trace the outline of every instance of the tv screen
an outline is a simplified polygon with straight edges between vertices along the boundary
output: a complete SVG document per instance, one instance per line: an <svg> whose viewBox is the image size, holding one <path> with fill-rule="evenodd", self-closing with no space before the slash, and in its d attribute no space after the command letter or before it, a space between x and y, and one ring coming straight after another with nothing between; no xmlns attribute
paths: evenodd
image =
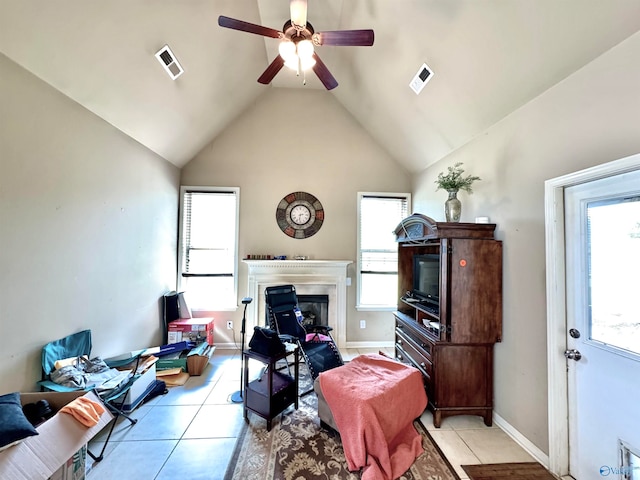
<svg viewBox="0 0 640 480"><path fill-rule="evenodd" d="M414 255L413 288L413 294L421 299L426 300L437 305L439 301L440 260L439 254Z"/></svg>

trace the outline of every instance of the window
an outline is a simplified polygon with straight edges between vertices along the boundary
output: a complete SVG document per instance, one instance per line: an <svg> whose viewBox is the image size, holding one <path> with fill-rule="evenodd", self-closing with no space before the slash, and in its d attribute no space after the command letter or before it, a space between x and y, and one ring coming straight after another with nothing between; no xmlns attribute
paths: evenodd
<svg viewBox="0 0 640 480"><path fill-rule="evenodd" d="M410 209L410 193L367 193L359 192L358 197L358 294L357 305L359 309L393 309L397 304L398 283L397 278L397 246L393 231L402 219L406 218Z"/></svg>
<svg viewBox="0 0 640 480"><path fill-rule="evenodd" d="M178 284L178 290L184 291L190 308L194 310L228 310L237 308L237 257L239 188L191 187L182 186L181 191Z"/></svg>

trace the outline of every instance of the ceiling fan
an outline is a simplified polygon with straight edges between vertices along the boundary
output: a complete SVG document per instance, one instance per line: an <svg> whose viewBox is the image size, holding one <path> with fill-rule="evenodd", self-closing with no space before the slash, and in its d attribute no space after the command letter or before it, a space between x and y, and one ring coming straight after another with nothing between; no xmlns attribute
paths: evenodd
<svg viewBox="0 0 640 480"><path fill-rule="evenodd" d="M370 29L315 32L311 24L307 22L307 0L290 0L290 9L291 19L286 21L281 31L220 15L218 21L219 26L263 36L280 39L279 54L267 68L258 79L258 83L269 84L284 65L295 70L299 73L310 68L314 71L327 90L337 87L338 83L326 66L314 51L315 46L329 45L334 46L372 46L374 42L374 32Z"/></svg>

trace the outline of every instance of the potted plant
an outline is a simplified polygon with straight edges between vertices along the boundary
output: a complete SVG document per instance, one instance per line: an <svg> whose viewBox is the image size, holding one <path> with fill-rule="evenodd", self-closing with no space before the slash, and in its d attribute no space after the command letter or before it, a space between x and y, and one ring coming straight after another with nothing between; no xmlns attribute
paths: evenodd
<svg viewBox="0 0 640 480"><path fill-rule="evenodd" d="M436 181L437 190L444 189L450 194L445 204L445 217L447 222L459 222L461 213L461 203L457 196L458 190L463 190L470 194L473 193L472 186L475 181L481 180L480 177L471 175L463 176L464 171L462 162L456 162L453 166L449 166L446 173L440 172Z"/></svg>

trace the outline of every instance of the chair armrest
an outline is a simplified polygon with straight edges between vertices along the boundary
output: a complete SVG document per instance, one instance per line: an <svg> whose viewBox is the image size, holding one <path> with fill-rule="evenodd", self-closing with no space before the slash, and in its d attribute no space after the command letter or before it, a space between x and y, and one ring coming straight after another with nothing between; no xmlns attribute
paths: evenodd
<svg viewBox="0 0 640 480"><path fill-rule="evenodd" d="M109 358L104 360L108 367L113 368L119 368L131 365L131 368L133 368L133 363L137 367L139 361L142 354L142 351L132 355L128 354L120 356Z"/></svg>

